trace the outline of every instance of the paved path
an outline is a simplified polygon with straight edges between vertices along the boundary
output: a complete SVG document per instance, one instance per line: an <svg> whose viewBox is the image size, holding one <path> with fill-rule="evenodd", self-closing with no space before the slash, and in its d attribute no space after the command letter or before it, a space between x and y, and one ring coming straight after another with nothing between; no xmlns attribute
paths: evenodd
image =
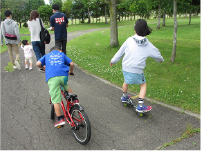
<svg viewBox="0 0 201 151"><path fill-rule="evenodd" d="M139 117L133 110L131 107L124 107L120 100L122 92L120 88L104 81L76 67L74 71L75 76L69 78L69 84L80 100L80 103L84 108L90 120L92 129L92 134L90 142L84 146L76 142L68 124L63 128L59 129L53 128L54 122L50 118L50 110L48 88L47 84L45 82L45 74L38 71L35 65L33 71L28 71L24 69L23 52L24 51L20 50L22 71L17 70L8 73L4 71L4 68L10 60L7 52L1 54L1 149L10 150L28 150L32 149L37 150L113 150L154 150L158 149L166 143L170 143L174 139L181 137L181 134L189 123L195 128L200 127L200 119L194 116L180 112L164 106L146 101L146 105L152 105L153 111L143 117ZM173 145L166 147L167 150L181 150L185 149L190 150L200 150L200 133L196 133L194 136L183 140ZM94 31L99 29L93 29L95 30L90 30L68 33L68 40L85 33ZM53 34L51 44L46 46L46 53L54 44L54 36Z"/></svg>

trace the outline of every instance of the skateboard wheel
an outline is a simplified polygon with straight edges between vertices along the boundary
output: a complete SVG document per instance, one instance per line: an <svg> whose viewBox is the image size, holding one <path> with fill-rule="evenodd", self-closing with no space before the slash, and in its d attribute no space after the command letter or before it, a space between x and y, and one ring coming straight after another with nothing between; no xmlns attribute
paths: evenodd
<svg viewBox="0 0 201 151"><path fill-rule="evenodd" d="M124 106L127 106L127 103L124 103Z"/></svg>
<svg viewBox="0 0 201 151"><path fill-rule="evenodd" d="M143 115L143 113L139 113L139 116L142 117Z"/></svg>
<svg viewBox="0 0 201 151"><path fill-rule="evenodd" d="M63 127L63 125L61 125L57 127L58 129Z"/></svg>

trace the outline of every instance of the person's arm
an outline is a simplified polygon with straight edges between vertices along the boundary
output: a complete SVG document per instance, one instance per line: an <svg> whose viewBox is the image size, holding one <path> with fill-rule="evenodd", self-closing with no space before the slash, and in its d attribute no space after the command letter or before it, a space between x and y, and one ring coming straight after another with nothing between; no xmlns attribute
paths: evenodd
<svg viewBox="0 0 201 151"><path fill-rule="evenodd" d="M73 73L74 65L74 63L72 61L70 64L70 69L69 74L72 73Z"/></svg>
<svg viewBox="0 0 201 151"><path fill-rule="evenodd" d="M50 26L51 24L50 30L53 31L54 31L54 18L50 17Z"/></svg>
<svg viewBox="0 0 201 151"><path fill-rule="evenodd" d="M124 55L127 43L127 41L124 42L124 43L117 52L111 60L110 65L111 66L117 63L122 57Z"/></svg>
<svg viewBox="0 0 201 151"><path fill-rule="evenodd" d="M21 45L22 44L21 41L20 37L19 28L17 24L17 22L14 27L15 35L16 33L18 43Z"/></svg>
<svg viewBox="0 0 201 151"><path fill-rule="evenodd" d="M68 23L66 23L66 27L68 27Z"/></svg>
<svg viewBox="0 0 201 151"><path fill-rule="evenodd" d="M36 66L40 68L40 69L44 69L45 71L45 66L44 68L45 62L45 56L43 56L43 57L39 59L36 63Z"/></svg>
<svg viewBox="0 0 201 151"><path fill-rule="evenodd" d="M36 64L37 67L42 68L43 68L41 61L37 61Z"/></svg>
<svg viewBox="0 0 201 151"><path fill-rule="evenodd" d="M3 34L4 30L2 26L3 22L1 24L1 42L2 48L4 44L3 43Z"/></svg>

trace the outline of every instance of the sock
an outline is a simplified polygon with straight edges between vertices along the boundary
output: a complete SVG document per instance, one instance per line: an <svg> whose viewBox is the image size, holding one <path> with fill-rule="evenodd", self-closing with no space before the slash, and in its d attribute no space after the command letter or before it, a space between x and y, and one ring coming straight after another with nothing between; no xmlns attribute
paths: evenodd
<svg viewBox="0 0 201 151"><path fill-rule="evenodd" d="M58 119L58 121L64 117L62 115L57 117Z"/></svg>
<svg viewBox="0 0 201 151"><path fill-rule="evenodd" d="M123 92L123 97L127 98L128 97L127 93Z"/></svg>
<svg viewBox="0 0 201 151"><path fill-rule="evenodd" d="M144 102L144 99L141 98L140 97L138 102L140 107L142 107Z"/></svg>

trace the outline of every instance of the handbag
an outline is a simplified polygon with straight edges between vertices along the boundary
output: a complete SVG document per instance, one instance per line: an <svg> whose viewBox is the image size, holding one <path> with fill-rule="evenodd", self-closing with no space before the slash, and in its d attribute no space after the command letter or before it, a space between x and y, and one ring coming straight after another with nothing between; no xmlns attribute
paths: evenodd
<svg viewBox="0 0 201 151"><path fill-rule="evenodd" d="M40 23L41 27L40 35L40 39L43 45L44 44L49 44L51 39L50 35L48 31L48 30L45 29L42 25L41 19L39 18Z"/></svg>
<svg viewBox="0 0 201 151"><path fill-rule="evenodd" d="M17 40L17 36L15 35L9 34L6 32L4 22L3 22L5 33L5 38L12 40Z"/></svg>

